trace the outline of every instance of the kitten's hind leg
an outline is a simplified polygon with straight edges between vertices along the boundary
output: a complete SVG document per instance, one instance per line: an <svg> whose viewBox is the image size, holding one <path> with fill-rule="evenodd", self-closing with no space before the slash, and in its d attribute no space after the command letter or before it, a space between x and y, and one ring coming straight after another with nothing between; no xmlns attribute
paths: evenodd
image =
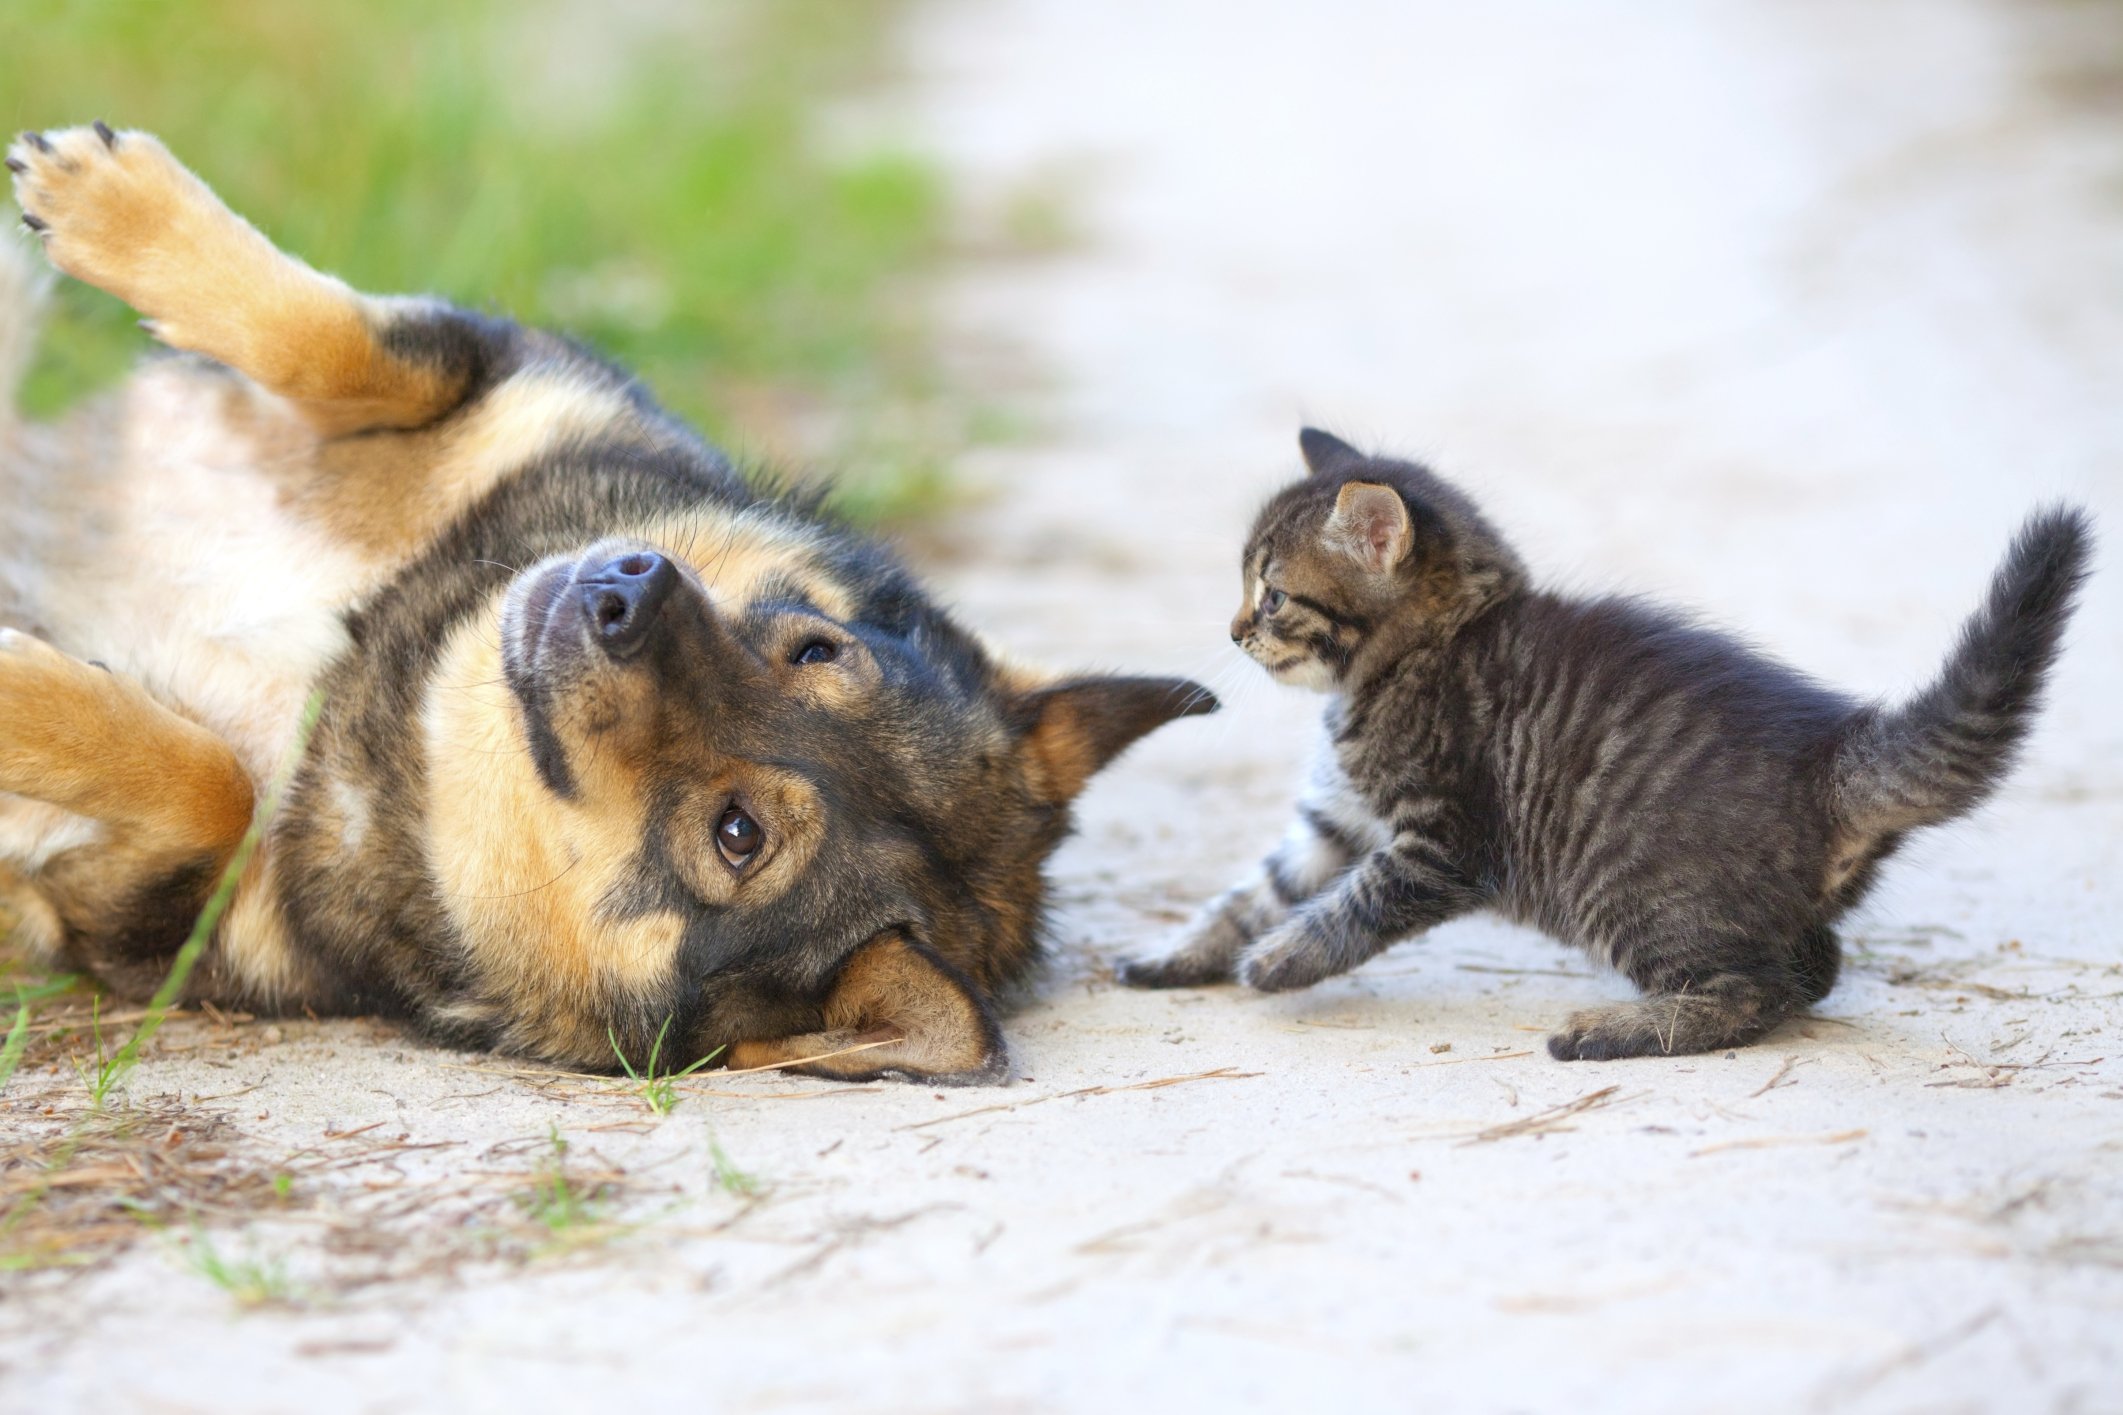
<svg viewBox="0 0 2123 1415"><path fill-rule="evenodd" d="M1162 958L1122 960L1115 974L1124 985L1141 988L1191 987L1233 981L1239 957L1258 937L1282 923L1298 905L1318 894L1351 865L1358 853L1351 832L1319 809L1304 807L1278 846L1248 879L1211 901L1182 931L1178 945Z"/></svg>
<svg viewBox="0 0 2123 1415"><path fill-rule="evenodd" d="M1750 1044L1825 994L1835 977L1840 948L1832 931L1822 926L1808 931L1786 957L1765 949L1758 958L1732 958L1730 945L1721 946L1718 966L1676 967L1670 958L1628 971L1648 995L1640 1001L1574 1012L1548 1040L1549 1053L1560 1060L1609 1060L1629 1057L1691 1054Z"/></svg>

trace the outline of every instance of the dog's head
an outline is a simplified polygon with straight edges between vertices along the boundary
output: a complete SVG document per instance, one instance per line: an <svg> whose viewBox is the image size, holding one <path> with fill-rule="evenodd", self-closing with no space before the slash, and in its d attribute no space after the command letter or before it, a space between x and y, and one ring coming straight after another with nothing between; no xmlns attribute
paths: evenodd
<svg viewBox="0 0 2123 1415"><path fill-rule="evenodd" d="M1042 864L1067 832L1070 802L1094 773L1151 728L1216 706L1208 692L1187 680L1103 677L1047 681L999 665L873 545L759 508L588 545L523 568L487 615L463 626L445 649L425 702L427 861L458 937L469 987L461 1011L506 1047L577 1066L643 1064L662 1038L660 1065L729 1047L732 1065L787 1063L838 1076L995 1077L1006 1064L991 999L1036 957L1044 897Z"/></svg>

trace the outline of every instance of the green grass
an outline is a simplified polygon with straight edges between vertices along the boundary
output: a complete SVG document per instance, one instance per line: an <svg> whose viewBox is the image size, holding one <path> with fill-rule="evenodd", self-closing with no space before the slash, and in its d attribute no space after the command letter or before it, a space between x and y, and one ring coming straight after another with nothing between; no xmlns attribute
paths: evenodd
<svg viewBox="0 0 2123 1415"><path fill-rule="evenodd" d="M566 1161L569 1144L554 1125L549 1127L551 1157L529 1187L516 1196L527 1218L549 1230L556 1239L566 1239L603 1224L605 1215L594 1188L580 1184L568 1173Z"/></svg>
<svg viewBox="0 0 2123 1415"><path fill-rule="evenodd" d="M618 1043L615 1031L608 1026L608 1040L625 1074L635 1086L637 1095L652 1112L660 1116L669 1114L677 1105L679 1096L675 1083L701 1069L722 1053L719 1046L682 1069L674 1071L659 1071L659 1060L673 1019L667 1017L660 1028L644 1067L638 1072Z"/></svg>
<svg viewBox="0 0 2123 1415"><path fill-rule="evenodd" d="M194 1224L189 1240L189 1264L192 1270L224 1291L240 1308L247 1309L290 1304L294 1299L294 1290L282 1261L254 1257L226 1258L213 1245L202 1228Z"/></svg>
<svg viewBox="0 0 2123 1415"><path fill-rule="evenodd" d="M761 1197L766 1193L767 1185L760 1177L738 1167L724 1151L714 1133L710 1130L707 1141L711 1165L711 1177L715 1187L735 1198L749 1200Z"/></svg>
<svg viewBox="0 0 2123 1415"><path fill-rule="evenodd" d="M0 1043L0 1092L4 1092L16 1069L27 1044L30 1024L35 1006L24 988L16 988L16 1015L6 1035L4 1043Z"/></svg>
<svg viewBox="0 0 2123 1415"><path fill-rule="evenodd" d="M38 1003L74 992L83 982L77 975L61 974L31 981L16 979L12 981L16 1011L5 1038L0 1044L0 1093L4 1093L21 1061L30 1039L31 1025Z"/></svg>
<svg viewBox="0 0 2123 1415"><path fill-rule="evenodd" d="M10 130L90 121L151 129L283 247L371 292L425 291L576 333L639 372L665 402L735 451L784 451L818 441L806 408L831 408L849 431L827 437L826 460L846 470L852 509L886 518L930 505L941 490L939 439L902 414L933 391L919 310L906 292L939 243L939 183L923 163L891 152L826 155L814 121L821 105L875 68L895 9L890 0L719 0L687 6L560 0L328 0L300 5L251 0L8 0L0 24L8 76L0 106ZM117 379L148 345L117 301L67 282L24 399L47 413Z"/></svg>

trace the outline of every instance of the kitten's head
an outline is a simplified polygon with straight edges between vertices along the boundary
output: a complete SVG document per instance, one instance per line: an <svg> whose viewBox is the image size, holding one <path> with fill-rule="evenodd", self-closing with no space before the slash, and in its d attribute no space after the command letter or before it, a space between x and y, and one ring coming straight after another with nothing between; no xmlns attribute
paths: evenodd
<svg viewBox="0 0 2123 1415"><path fill-rule="evenodd" d="M1232 639L1282 683L1332 692L1340 690L1365 648L1389 636L1398 641L1427 630L1448 634L1524 582L1520 561L1465 497L1416 463L1367 456L1327 433L1308 428L1298 438L1310 474L1271 498L1256 520L1242 562L1244 599L1231 625Z"/></svg>

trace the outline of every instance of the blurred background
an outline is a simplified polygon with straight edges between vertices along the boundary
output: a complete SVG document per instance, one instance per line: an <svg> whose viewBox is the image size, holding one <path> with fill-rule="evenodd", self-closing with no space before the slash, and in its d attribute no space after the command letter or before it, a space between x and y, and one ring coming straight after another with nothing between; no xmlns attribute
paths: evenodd
<svg viewBox="0 0 2123 1415"><path fill-rule="evenodd" d="M878 147L827 152L818 117L829 98L885 76L895 0L710 0L697 4L576 0L366 0L362 3L276 4L250 0L10 0L0 15L0 112L10 131L90 121L152 130L284 248L370 292L427 292L578 334L641 374L665 402L743 455L853 469L845 501L858 516L904 517L932 504L954 432L938 402L920 302L906 282L938 249L942 208L937 174L917 158ZM147 346L118 302L68 282L25 399L45 414L113 381Z"/></svg>

